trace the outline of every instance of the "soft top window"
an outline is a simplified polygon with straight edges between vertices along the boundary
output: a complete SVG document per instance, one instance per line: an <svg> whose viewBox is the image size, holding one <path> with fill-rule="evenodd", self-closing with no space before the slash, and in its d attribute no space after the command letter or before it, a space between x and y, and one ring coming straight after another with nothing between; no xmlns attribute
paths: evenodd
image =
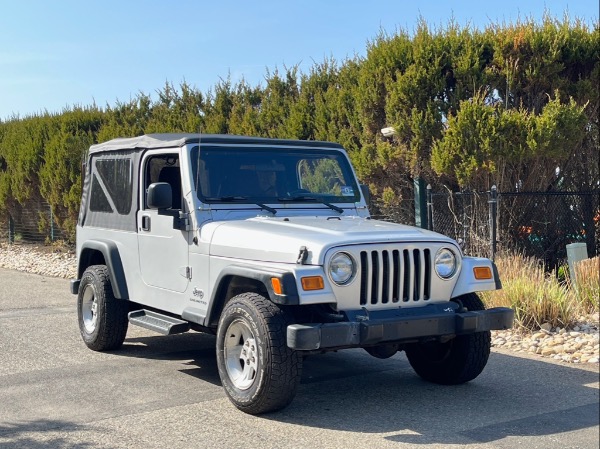
<svg viewBox="0 0 600 449"><path fill-rule="evenodd" d="M102 194L96 193L97 188L101 189L107 201L113 203L118 213L122 215L126 215L130 213L132 201L132 184L133 180L132 167L130 159L119 158L121 159L101 159L96 161L96 170L99 176L94 175L92 187L91 210L105 211L109 210L98 209L94 209L94 198L101 198Z"/></svg>
<svg viewBox="0 0 600 449"><path fill-rule="evenodd" d="M85 165L86 174L84 179L81 208L79 222L84 226L100 227L108 229L117 229L135 232L137 228L138 190L138 167L141 153L137 150L121 150L93 154L89 163Z"/></svg>

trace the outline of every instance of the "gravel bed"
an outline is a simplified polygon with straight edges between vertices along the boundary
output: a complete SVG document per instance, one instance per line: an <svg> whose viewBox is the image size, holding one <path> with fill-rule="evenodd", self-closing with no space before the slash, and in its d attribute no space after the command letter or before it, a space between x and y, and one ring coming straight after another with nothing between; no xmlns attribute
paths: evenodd
<svg viewBox="0 0 600 449"><path fill-rule="evenodd" d="M7 245L9 244L0 244L0 267L43 275L64 278L68 279L76 277L76 256L72 249L63 247L43 246L38 246L19 244Z"/></svg>
<svg viewBox="0 0 600 449"><path fill-rule="evenodd" d="M510 350L511 352L536 354L542 357L570 363L582 363L599 364L599 341L598 316L580 317L579 323L571 329L552 328L548 325L543 326L551 330L541 329L535 332L527 333L514 330L498 331L492 331L492 347Z"/></svg>
<svg viewBox="0 0 600 449"><path fill-rule="evenodd" d="M595 364L599 364L599 320L598 314L579 318L577 325L570 329L553 328L547 323L543 324L539 330L531 333L516 330L492 331L492 346L518 353L526 353L535 354L543 358L551 358L562 362ZM69 279L76 277L76 258L72 249L62 247L0 244L0 267L44 275Z"/></svg>

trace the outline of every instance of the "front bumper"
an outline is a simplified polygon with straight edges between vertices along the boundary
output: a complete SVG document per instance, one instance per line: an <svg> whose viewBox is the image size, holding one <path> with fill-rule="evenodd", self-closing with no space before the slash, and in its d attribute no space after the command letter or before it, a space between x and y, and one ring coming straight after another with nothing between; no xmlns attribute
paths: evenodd
<svg viewBox="0 0 600 449"><path fill-rule="evenodd" d="M287 327L287 344L289 348L296 350L326 350L357 347L364 347L389 342L398 342L456 335L461 335L491 330L500 330L512 327L515 312L509 308L500 307L479 311L457 312L453 310L412 316L403 316L385 317L372 319L368 315L360 320L334 323L292 324Z"/></svg>

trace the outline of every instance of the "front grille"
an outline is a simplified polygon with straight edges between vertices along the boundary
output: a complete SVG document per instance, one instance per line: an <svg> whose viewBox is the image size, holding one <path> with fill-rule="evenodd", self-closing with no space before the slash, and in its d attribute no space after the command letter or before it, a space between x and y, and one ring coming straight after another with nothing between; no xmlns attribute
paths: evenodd
<svg viewBox="0 0 600 449"><path fill-rule="evenodd" d="M430 299L431 287L431 253L429 249L401 249L403 250L360 251L360 305L367 305L408 302L413 301L426 301Z"/></svg>

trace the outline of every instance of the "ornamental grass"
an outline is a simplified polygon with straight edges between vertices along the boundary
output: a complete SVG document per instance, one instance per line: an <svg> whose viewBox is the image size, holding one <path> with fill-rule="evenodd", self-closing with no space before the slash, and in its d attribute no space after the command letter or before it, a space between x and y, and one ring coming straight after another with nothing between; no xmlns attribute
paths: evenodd
<svg viewBox="0 0 600 449"><path fill-rule="evenodd" d="M515 328L534 330L539 329L542 324L548 323L553 327L569 328L575 324L579 318L586 315L598 313L599 267L599 257L589 259L577 265L576 278L574 282L568 279L564 282L559 282L554 273L545 272L542 261L536 259L517 254L505 254L495 259L503 286L502 290L480 293L487 307L512 307L515 311Z"/></svg>

